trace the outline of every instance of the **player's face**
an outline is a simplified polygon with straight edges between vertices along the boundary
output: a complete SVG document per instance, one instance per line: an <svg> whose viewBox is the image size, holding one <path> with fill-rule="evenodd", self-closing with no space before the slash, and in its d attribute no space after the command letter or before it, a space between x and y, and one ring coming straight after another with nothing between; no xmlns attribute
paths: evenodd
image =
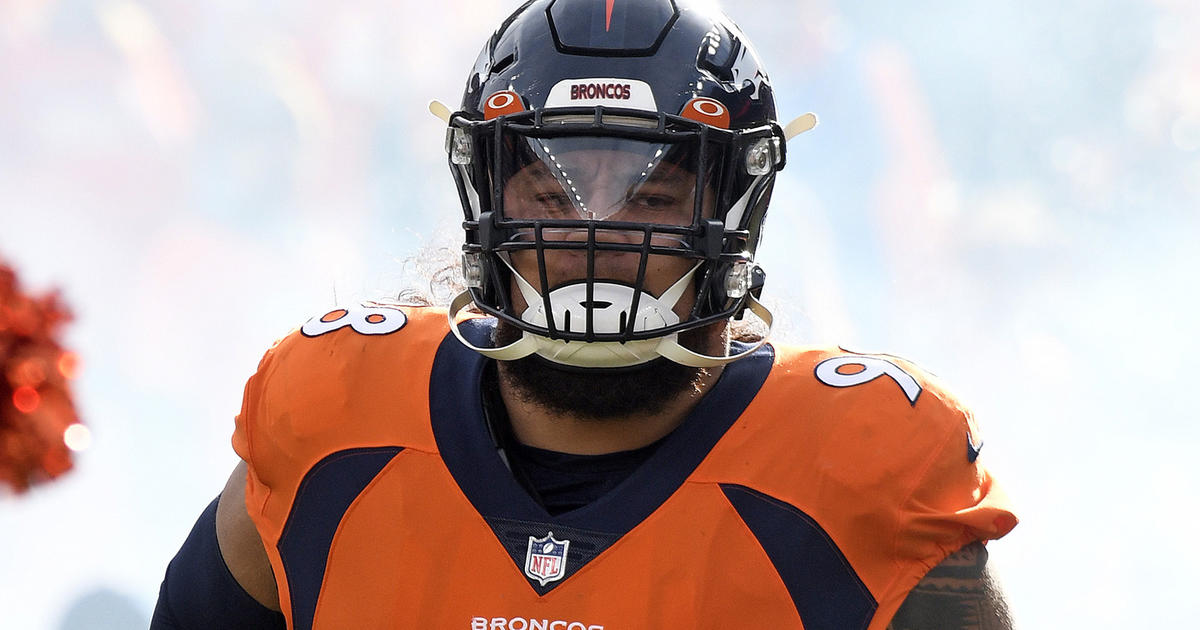
<svg viewBox="0 0 1200 630"><path fill-rule="evenodd" d="M692 223L695 199L695 175L685 166L663 161L656 162L643 154L614 150L579 150L560 155L552 155L552 164L540 161L528 165L507 181L503 208L507 218L519 219L549 219L615 221L686 226Z"/></svg>
<svg viewBox="0 0 1200 630"><path fill-rule="evenodd" d="M539 146L541 158L523 167L507 180L504 191L504 216L511 219L587 220L601 222L595 234L596 242L641 245L646 236L643 231L605 229L602 222L626 222L689 227L696 217L696 175L690 167L666 159L670 152L664 145L630 142L628 147L571 150L570 146L553 147ZM535 251L514 252L512 262L519 273L542 292L586 278L588 270L588 252L584 249L561 250L546 249L546 287L542 287ZM642 256L638 253L598 251L593 254L594 276L596 280L635 284ZM695 262L678 256L650 255L647 260L643 289L657 297L686 273ZM549 228L542 232L545 241L588 241L588 230L576 228ZM678 235L656 234L650 241L656 246L679 246ZM682 317L691 307L691 292L687 292L675 309ZM711 217L713 204L705 193L700 214ZM535 239L532 230L522 238ZM522 297L514 291L515 300Z"/></svg>

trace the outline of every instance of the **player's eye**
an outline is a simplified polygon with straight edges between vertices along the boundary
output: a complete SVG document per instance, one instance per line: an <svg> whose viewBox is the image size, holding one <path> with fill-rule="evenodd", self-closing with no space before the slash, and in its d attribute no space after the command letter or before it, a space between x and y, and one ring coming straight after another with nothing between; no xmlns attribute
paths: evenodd
<svg viewBox="0 0 1200 630"><path fill-rule="evenodd" d="M629 204L637 208L646 210L657 211L677 208L680 203L680 199L672 195L660 194L635 194L628 201Z"/></svg>
<svg viewBox="0 0 1200 630"><path fill-rule="evenodd" d="M534 195L534 200L538 206L543 212L554 213L564 213L568 212L573 208L570 199L565 192L548 192L539 192Z"/></svg>

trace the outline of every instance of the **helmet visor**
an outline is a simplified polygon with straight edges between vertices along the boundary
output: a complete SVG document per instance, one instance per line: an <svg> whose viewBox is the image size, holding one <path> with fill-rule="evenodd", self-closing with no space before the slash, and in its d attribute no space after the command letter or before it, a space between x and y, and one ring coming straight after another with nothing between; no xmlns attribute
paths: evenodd
<svg viewBox="0 0 1200 630"><path fill-rule="evenodd" d="M690 227L706 214L711 217L714 205L708 185L698 185L697 174L702 164L714 164L714 160L701 160L696 142L666 143L622 138L586 136L534 138L510 133L505 143L511 150L505 152L502 217L516 220L604 221ZM708 176L699 181L708 184Z"/></svg>

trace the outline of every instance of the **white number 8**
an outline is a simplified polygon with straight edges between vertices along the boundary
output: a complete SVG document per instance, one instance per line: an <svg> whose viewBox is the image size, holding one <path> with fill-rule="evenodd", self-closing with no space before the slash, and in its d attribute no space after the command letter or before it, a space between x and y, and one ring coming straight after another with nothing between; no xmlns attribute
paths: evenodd
<svg viewBox="0 0 1200 630"><path fill-rule="evenodd" d="M363 335L384 335L399 331L407 322L407 318L403 311L394 308L378 307L338 308L322 316L312 318L301 327L301 333L308 337L316 337L348 326L356 332Z"/></svg>

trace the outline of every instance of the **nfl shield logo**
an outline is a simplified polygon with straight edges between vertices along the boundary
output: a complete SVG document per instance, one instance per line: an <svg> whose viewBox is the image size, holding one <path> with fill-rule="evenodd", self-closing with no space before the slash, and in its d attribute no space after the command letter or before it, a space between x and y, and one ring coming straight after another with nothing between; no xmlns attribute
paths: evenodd
<svg viewBox="0 0 1200 630"><path fill-rule="evenodd" d="M553 538L552 532L548 532L546 536L537 539L530 535L525 564L525 574L530 578L536 580L543 586L550 582L556 581L564 577L566 568L567 552L570 540L562 541Z"/></svg>

